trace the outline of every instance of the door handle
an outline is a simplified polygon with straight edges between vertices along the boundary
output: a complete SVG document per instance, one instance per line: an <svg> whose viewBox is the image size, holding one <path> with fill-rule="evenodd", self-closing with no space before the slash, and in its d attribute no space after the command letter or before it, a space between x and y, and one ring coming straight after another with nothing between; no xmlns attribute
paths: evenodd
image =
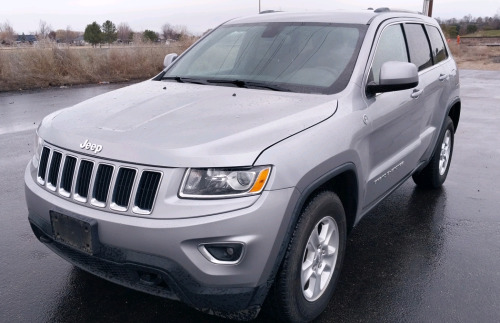
<svg viewBox="0 0 500 323"><path fill-rule="evenodd" d="M423 88L422 90L416 89L414 89L411 95L412 98L417 99L423 92Z"/></svg>
<svg viewBox="0 0 500 323"><path fill-rule="evenodd" d="M439 78L439 82L440 80L441 82L447 80L449 76L449 75L444 74L440 74Z"/></svg>

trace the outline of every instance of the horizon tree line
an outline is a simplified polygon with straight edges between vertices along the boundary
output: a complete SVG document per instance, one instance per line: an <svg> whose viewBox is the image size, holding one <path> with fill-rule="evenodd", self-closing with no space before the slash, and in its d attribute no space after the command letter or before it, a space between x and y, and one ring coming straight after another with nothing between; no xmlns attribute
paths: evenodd
<svg viewBox="0 0 500 323"><path fill-rule="evenodd" d="M69 25L64 29L53 30L51 25L40 19L38 30L30 34L36 36L37 40L46 40L65 43L71 43L79 36L83 35L83 39L94 46L105 43L110 44L117 41L124 43L129 43L133 41L148 42L146 41L154 42L158 41L162 35L164 40L178 41L184 38L193 36L188 30L186 26L173 26L168 23L164 24L161 28L161 33L147 29L141 32L134 32L127 22L123 22L116 26L112 21L107 20L101 25L95 21L87 25L84 32L73 31ZM0 24L0 44L5 45L11 45L16 42L18 35L14 30L10 22L6 21Z"/></svg>

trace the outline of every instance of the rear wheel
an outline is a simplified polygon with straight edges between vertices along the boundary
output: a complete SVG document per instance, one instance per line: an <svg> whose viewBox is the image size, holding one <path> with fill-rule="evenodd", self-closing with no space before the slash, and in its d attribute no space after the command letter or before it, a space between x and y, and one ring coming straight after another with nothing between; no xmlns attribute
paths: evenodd
<svg viewBox="0 0 500 323"><path fill-rule="evenodd" d="M443 131L440 135L432 157L430 161L426 167L412 176L415 183L419 186L425 188L438 188L442 186L447 176L451 162L454 140L454 126L450 117L447 117Z"/></svg>
<svg viewBox="0 0 500 323"><path fill-rule="evenodd" d="M297 224L288 248L281 270L278 274L271 295L275 312L281 320L292 322L303 322L312 320L322 313L332 296L339 276L345 249L346 239L346 223L344 210L341 201L334 192L324 191L313 197L303 212Z"/></svg>

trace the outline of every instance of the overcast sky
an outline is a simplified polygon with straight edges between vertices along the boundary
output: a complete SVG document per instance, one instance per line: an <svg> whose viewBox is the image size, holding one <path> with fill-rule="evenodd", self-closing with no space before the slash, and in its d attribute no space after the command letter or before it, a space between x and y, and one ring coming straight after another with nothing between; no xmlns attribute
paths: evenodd
<svg viewBox="0 0 500 323"><path fill-rule="evenodd" d="M0 23L9 22L17 33L29 33L37 30L41 19L51 25L53 30L64 29L68 26L74 31L83 31L86 25L96 21L100 24L109 19L117 25L122 22L126 22L136 31L141 31L149 29L159 32L163 23L169 23L173 25L186 25L189 31L198 34L223 22L232 18L254 14L258 12L259 0L147 0L143 1L129 0L3 0L0 9ZM423 0L266 0L261 0L261 10L310 11L344 9L349 10L383 7L402 8L418 11L422 10ZM460 18L471 13L472 17L500 15L500 0L434 0L434 17L447 18Z"/></svg>

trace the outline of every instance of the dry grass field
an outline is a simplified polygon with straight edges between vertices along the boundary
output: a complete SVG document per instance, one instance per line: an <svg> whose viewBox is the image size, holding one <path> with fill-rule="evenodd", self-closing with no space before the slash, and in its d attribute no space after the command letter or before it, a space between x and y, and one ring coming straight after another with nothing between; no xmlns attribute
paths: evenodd
<svg viewBox="0 0 500 323"><path fill-rule="evenodd" d="M180 54L191 45L194 40L174 43L168 46L163 44L140 44L94 48L90 47L59 47L54 44L38 44L34 46L14 48L0 48L0 91L8 91L69 85L105 82L118 82L150 78L161 71L163 67L163 59L166 54L173 52ZM500 46L472 46L458 45L454 42L450 42L450 48L460 68L465 69L500 70Z"/></svg>
<svg viewBox="0 0 500 323"><path fill-rule="evenodd" d="M108 82L119 82L137 79L147 79L162 71L164 55L172 52L181 53L191 45L193 41L185 41L168 45L147 43L134 45L91 47L62 47L49 43L26 47L0 49L0 91L20 90L56 86Z"/></svg>
<svg viewBox="0 0 500 323"><path fill-rule="evenodd" d="M451 42L449 45L453 55L460 69L492 70L500 70L500 44L497 46L473 46L457 45L456 42Z"/></svg>

